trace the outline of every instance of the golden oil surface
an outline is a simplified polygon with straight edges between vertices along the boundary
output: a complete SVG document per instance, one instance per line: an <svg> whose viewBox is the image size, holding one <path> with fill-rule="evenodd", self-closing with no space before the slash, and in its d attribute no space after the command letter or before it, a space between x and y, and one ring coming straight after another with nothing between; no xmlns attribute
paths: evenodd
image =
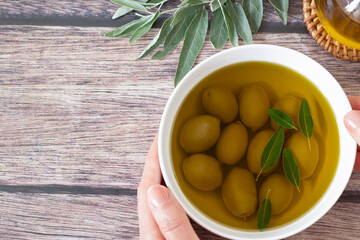
<svg viewBox="0 0 360 240"><path fill-rule="evenodd" d="M317 0L315 1L318 13L318 17L324 28L330 35L332 37L341 43L348 46L356 49L360 49L360 4L358 4L357 9L353 9L351 13L346 13L345 6L348 1L342 0ZM356 0L352 0L355 2Z"/></svg>
<svg viewBox="0 0 360 240"><path fill-rule="evenodd" d="M289 207L282 214L272 216L268 229L277 227L295 220L311 209L319 200L323 196L334 176L339 156L339 135L335 118L331 108L324 96L311 82L293 70L274 64L262 62L249 62L236 64L220 69L203 79L187 96L177 114L171 138L171 155L176 177L181 189L188 199L201 211L214 220L221 224L238 229L246 229L250 231L258 231L256 225L256 213L245 219L236 217L229 212L222 200L220 188L214 191L206 192L198 190L187 182L182 171L182 162L188 155L181 147L179 141L179 132L186 121L192 117L206 113L201 103L201 92L208 86L215 84L222 84L231 90L237 96L243 86L254 83L258 84L266 90L270 99L271 105L279 98L288 94L293 94L297 96L306 98L309 104L314 122L314 134L319 144L319 161L314 173L311 177L300 181L300 192L295 190L293 199ZM235 166L222 165L224 176ZM247 168L245 156L236 166ZM270 120L266 125L257 131L270 127ZM249 132L249 142L255 133ZM281 165L276 172L283 173Z"/></svg>

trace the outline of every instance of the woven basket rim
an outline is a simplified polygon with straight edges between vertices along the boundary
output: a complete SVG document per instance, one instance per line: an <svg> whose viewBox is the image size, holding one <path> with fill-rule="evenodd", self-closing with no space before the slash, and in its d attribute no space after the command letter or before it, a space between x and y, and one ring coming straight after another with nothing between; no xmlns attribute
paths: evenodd
<svg viewBox="0 0 360 240"><path fill-rule="evenodd" d="M360 62L360 49L354 49L340 43L331 37L326 31L321 24L317 14L317 8L316 10L315 0L303 0L303 10L304 22L308 30L312 37L321 47L329 52L337 58L352 62Z"/></svg>

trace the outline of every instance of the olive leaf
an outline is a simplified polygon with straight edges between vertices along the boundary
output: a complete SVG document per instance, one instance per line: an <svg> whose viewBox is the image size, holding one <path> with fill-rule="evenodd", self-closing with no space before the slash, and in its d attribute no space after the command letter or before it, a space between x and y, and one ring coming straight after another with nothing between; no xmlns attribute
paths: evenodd
<svg viewBox="0 0 360 240"><path fill-rule="evenodd" d="M160 50L153 55L151 59L152 60L156 60L161 59L167 56L181 41L184 37L189 24L190 24L194 16L194 14L192 14L177 24L175 25L166 38L164 44L162 52L161 50Z"/></svg>
<svg viewBox="0 0 360 240"><path fill-rule="evenodd" d="M215 11L222 6L227 0L213 0L210 5L210 8L213 13Z"/></svg>
<svg viewBox="0 0 360 240"><path fill-rule="evenodd" d="M277 13L281 20L284 25L287 25L287 10L283 12L282 12L277 9L275 9L276 13Z"/></svg>
<svg viewBox="0 0 360 240"><path fill-rule="evenodd" d="M262 172L269 170L275 165L279 158L281 153L284 141L284 128L280 126L275 132L266 145L263 151L261 158L261 169L257 176L256 180L259 180L258 179Z"/></svg>
<svg viewBox="0 0 360 240"><path fill-rule="evenodd" d="M128 7L121 7L117 9L117 10L112 17L113 20L118 18L132 11L133 11L133 9ZM143 3L148 2L148 0L138 0L138 1Z"/></svg>
<svg viewBox="0 0 360 240"><path fill-rule="evenodd" d="M293 121L289 115L282 111L277 109L270 109L269 108L268 113L273 120L279 125L285 128L292 129L298 130L297 129Z"/></svg>
<svg viewBox="0 0 360 240"><path fill-rule="evenodd" d="M285 11L283 2L287 0L268 0L274 8L275 8L282 12Z"/></svg>
<svg viewBox="0 0 360 240"><path fill-rule="evenodd" d="M300 176L299 169L297 163L293 154L289 149L285 148L284 147L282 155L283 167L285 174L285 175L291 184L296 187L299 192L300 192L299 186L300 184Z"/></svg>
<svg viewBox="0 0 360 240"><path fill-rule="evenodd" d="M151 16L150 14L149 16L145 16L141 18L128 23L112 31L105 34L105 36L110 37L122 37L131 35L141 26L149 20L150 20Z"/></svg>
<svg viewBox="0 0 360 240"><path fill-rule="evenodd" d="M201 9L204 5L203 4L201 5L195 5L189 6L182 8L175 13L175 16L171 24L172 27L182 20L186 17L192 14Z"/></svg>
<svg viewBox="0 0 360 240"><path fill-rule="evenodd" d="M260 27L263 15L263 1L261 0L243 0L243 5L244 11L247 17L251 30L253 34L257 33Z"/></svg>
<svg viewBox="0 0 360 240"><path fill-rule="evenodd" d="M208 12L204 9L198 13L190 24L186 32L184 41L183 46L181 51L178 65L175 77L175 87L180 81L192 67L202 46L204 42L208 26Z"/></svg>
<svg viewBox="0 0 360 240"><path fill-rule="evenodd" d="M229 12L230 15L234 23L237 32L242 38L246 43L251 44L252 42L252 35L249 23L247 19L244 11L241 5L237 3L233 3L233 2L234 1L231 0L227 1L227 5Z"/></svg>
<svg viewBox="0 0 360 240"><path fill-rule="evenodd" d="M160 11L157 11L149 20L137 29L136 30L131 37L129 43L133 43L135 41L143 35L150 30L153 24L158 17L160 13Z"/></svg>
<svg viewBox="0 0 360 240"><path fill-rule="evenodd" d="M230 41L233 46L238 46L238 38L234 23L227 10L224 6L221 6L220 8L222 12L224 19L225 22L228 30L228 34L229 38Z"/></svg>
<svg viewBox="0 0 360 240"><path fill-rule="evenodd" d="M124 24L118 28L105 34L105 36L113 38L120 37L131 36L129 42L133 43L151 29L154 23L160 15L167 14L174 18L170 24L172 26L163 25L165 29L160 29L158 33L143 51L138 58L142 58L146 56L164 43L162 47L151 57L152 60L161 59L170 54L173 50L184 38L190 27L194 15L202 9L210 9L213 13L214 17L211 21L210 36L211 45L216 49L221 49L226 43L228 38L233 46L238 46L239 42L238 33L246 43L252 43L252 37L251 33L256 33L260 27L263 14L263 0L243 0L242 4L234 0L181 0L181 3L169 9L162 10L162 6L169 0L109 0L120 6L112 17L114 19L118 18L134 10L142 12L134 14L141 17ZM187 53L182 49L182 55L192 56L185 61L192 60L187 63L179 61L175 79L175 85L179 82L184 75L188 72L196 59L203 42L194 41L196 46L192 47L188 46L184 49L194 52ZM280 17L283 23L287 23L287 18L288 0L270 0L274 6L274 9ZM207 32L207 29L198 29L200 33L193 36L202 36L203 31ZM219 8L221 11L222 18L218 17L220 13L214 14ZM216 36L216 30L218 30L218 36Z"/></svg>
<svg viewBox="0 0 360 240"><path fill-rule="evenodd" d="M139 2L132 0L111 0L111 2L112 2L119 5L133 9L133 10L144 11L146 12L147 11L146 7L145 7Z"/></svg>
<svg viewBox="0 0 360 240"><path fill-rule="evenodd" d="M144 50L140 55L138 58L139 59L145 57L160 45L165 39L172 29L172 26L170 25L173 19L173 17L171 17L164 21L164 22L162 26L159 31L155 37Z"/></svg>
<svg viewBox="0 0 360 240"><path fill-rule="evenodd" d="M310 151L311 151L310 138L312 137L313 131L313 120L311 114L310 108L308 103L306 99L304 97L303 99L300 106L299 115L299 123L300 129L304 136L307 138Z"/></svg>
<svg viewBox="0 0 360 240"><path fill-rule="evenodd" d="M113 35L116 30L112 30L112 31L106 33L105 36L107 37L114 38L118 36L113 36Z"/></svg>
<svg viewBox="0 0 360 240"><path fill-rule="evenodd" d="M287 15L289 3L289 0L269 0L269 1L274 8L276 12L279 16L282 22L286 25L287 23Z"/></svg>
<svg viewBox="0 0 360 240"><path fill-rule="evenodd" d="M272 212L272 208L271 203L268 197L270 190L270 188L267 193L266 197L262 202L258 211L257 218L257 225L258 229L262 231L263 230L267 227L271 219Z"/></svg>
<svg viewBox="0 0 360 240"><path fill-rule="evenodd" d="M137 1L144 2L148 2L149 4L158 5L160 3L166 2L168 0L139 0Z"/></svg>
<svg viewBox="0 0 360 240"><path fill-rule="evenodd" d="M213 47L217 50L222 49L225 45L228 38L228 34L226 25L222 14L221 9L217 9L214 13L211 23L210 31L209 35L210 41Z"/></svg>
<svg viewBox="0 0 360 240"><path fill-rule="evenodd" d="M112 19L116 19L134 10L128 7L121 7L119 8L118 8L112 17Z"/></svg>
<svg viewBox="0 0 360 240"><path fill-rule="evenodd" d="M195 5L202 4L207 2L209 1L201 0L182 0L182 2L187 4L190 5Z"/></svg>

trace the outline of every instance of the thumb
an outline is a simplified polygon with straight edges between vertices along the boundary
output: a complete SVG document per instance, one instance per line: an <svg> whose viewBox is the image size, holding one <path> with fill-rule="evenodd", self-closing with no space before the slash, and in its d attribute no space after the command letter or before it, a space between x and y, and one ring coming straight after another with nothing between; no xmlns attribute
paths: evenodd
<svg viewBox="0 0 360 240"><path fill-rule="evenodd" d="M356 141L359 146L360 142L360 111L356 110L354 110L347 113L344 118L344 123L347 129L350 134L354 139Z"/></svg>
<svg viewBox="0 0 360 240"><path fill-rule="evenodd" d="M360 138L360 111L356 110L354 110L347 113L344 118L344 123L348 131L355 141L357 142L358 146L358 150L356 158L355 167L356 170L360 172L360 156L359 152Z"/></svg>
<svg viewBox="0 0 360 240"><path fill-rule="evenodd" d="M166 187L159 185L152 185L148 190L148 203L155 220L156 221L163 236L168 240L178 240L187 239L192 240L199 239L191 225L189 220L183 208L177 201L170 191Z"/></svg>

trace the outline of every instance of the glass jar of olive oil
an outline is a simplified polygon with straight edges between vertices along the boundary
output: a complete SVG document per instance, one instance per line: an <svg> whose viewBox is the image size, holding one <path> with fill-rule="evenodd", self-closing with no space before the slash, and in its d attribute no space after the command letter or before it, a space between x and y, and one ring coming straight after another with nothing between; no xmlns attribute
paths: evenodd
<svg viewBox="0 0 360 240"><path fill-rule="evenodd" d="M360 49L360 0L315 0L316 5L318 13L318 17L324 28L330 35L334 39L343 44L352 48Z"/></svg>

